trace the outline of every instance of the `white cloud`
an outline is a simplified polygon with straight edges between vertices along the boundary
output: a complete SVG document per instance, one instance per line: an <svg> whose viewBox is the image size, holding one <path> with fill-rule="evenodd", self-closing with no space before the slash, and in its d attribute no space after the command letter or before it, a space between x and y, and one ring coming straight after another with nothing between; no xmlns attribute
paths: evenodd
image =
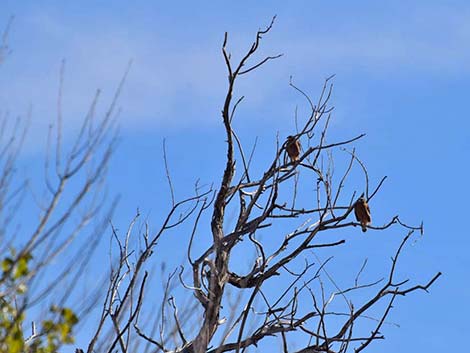
<svg viewBox="0 0 470 353"><path fill-rule="evenodd" d="M363 19L346 19L340 28L335 28L333 23L330 31L320 27L318 31L313 30L312 37L285 40L289 53L299 62L308 58L315 70L326 69L336 72L348 72L355 71L370 72L376 75L395 73L399 74L424 73L435 75L445 75L468 74L470 70L470 48L467 44L470 39L470 10L453 9L449 6L444 7L436 6L427 6L411 12L404 17L399 17L395 14L375 18L373 14L365 14ZM367 16L376 19L371 21Z"/></svg>
<svg viewBox="0 0 470 353"><path fill-rule="evenodd" d="M174 43L173 33L154 33L138 26L122 26L118 23L80 24L38 11L22 21L20 34L11 37L17 41L10 43L15 51L0 71L0 107L16 113L26 110L29 103L33 105L33 132L41 131L55 115L60 59L67 58L64 98L64 109L68 127L72 128L85 114L96 88L104 89L103 102L109 102L129 60L133 59L134 63L120 102L124 109L122 117L123 128L141 128L163 125L207 124L218 119L226 83L226 73L220 51L220 41L207 40L203 43ZM279 98L279 92L285 89L290 74L307 81L311 89L322 82L311 82L311 77L323 77L331 73L371 72L375 75L397 73L463 74L469 71L470 50L466 44L470 38L469 15L464 12L436 12L430 10L425 13L415 13L402 21L403 26L397 27L398 19L378 24L351 22L334 31L316 30L301 37L281 19L272 36L266 39L263 49L267 55L285 51L286 57L275 63L269 63L259 74L240 83L241 92L247 95L247 104L252 106L272 104L285 111L289 110ZM247 48L252 39L243 29L243 36L234 36L237 44L244 42Z"/></svg>

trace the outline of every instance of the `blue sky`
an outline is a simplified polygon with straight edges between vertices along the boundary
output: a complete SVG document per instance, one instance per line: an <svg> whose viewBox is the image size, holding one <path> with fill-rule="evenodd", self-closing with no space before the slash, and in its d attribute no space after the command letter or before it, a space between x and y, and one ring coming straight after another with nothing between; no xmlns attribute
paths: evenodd
<svg viewBox="0 0 470 353"><path fill-rule="evenodd" d="M234 56L240 55L250 44L257 29L266 25L276 13L277 20L273 30L263 43L261 52L266 55L285 53L282 58L270 63L240 83L237 92L247 97L234 125L248 145L258 136L260 145L257 155L260 165L272 149L277 131L283 138L294 130L294 109L305 112L306 106L300 97L288 87L289 77L315 98L320 91L324 77L335 74L333 137L348 137L365 131L367 137L356 145L375 182L387 174L387 184L371 206L378 224L397 212L410 223L424 221L425 235L408 248L402 264L404 275L425 282L437 271L445 273L428 293L414 293L395 305L391 318L402 328L388 327L385 332L387 339L373 347L383 352L414 351L440 352L448 349L449 337L461 337L467 330L468 305L469 241L462 223L466 218L467 187L470 138L467 101L470 89L470 4L466 1L310 1L165 2L145 1L84 1L76 2L3 0L0 25L13 13L16 17L9 37L12 52L0 69L0 106L16 114L24 114L31 103L33 108L32 127L23 155L24 173L34 172L34 162L45 144L45 129L54 115L60 61L66 59L64 104L67 135L72 134L86 111L97 87L103 89L103 103L109 100L130 59L134 61L121 99L120 132L121 140L110 169L109 190L122 196L114 221L123 228L138 206L150 219L158 213L169 193L163 179L162 140L166 138L177 195L184 197L198 176L205 183L215 182L222 175L224 148L220 111L226 83L226 75L220 48L225 30L229 32L229 45ZM382 234L370 232L355 245L358 252L361 245L370 253L380 248ZM382 240L392 252L400 234L387 234ZM172 242L161 245L171 251Z"/></svg>

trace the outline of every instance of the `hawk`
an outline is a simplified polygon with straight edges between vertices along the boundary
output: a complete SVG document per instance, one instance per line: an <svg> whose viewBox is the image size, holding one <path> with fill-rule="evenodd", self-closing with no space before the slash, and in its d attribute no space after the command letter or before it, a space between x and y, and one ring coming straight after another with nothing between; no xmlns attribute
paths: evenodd
<svg viewBox="0 0 470 353"><path fill-rule="evenodd" d="M371 223L371 219L370 210L368 205L364 197L362 195L356 202L354 206L354 210L355 216L357 221L360 222L362 229L363 233L367 231L367 225Z"/></svg>
<svg viewBox="0 0 470 353"><path fill-rule="evenodd" d="M288 155L291 160L291 162L295 162L299 159L300 151L301 146L300 145L299 141L293 136L289 136L287 137L286 146L286 150Z"/></svg>

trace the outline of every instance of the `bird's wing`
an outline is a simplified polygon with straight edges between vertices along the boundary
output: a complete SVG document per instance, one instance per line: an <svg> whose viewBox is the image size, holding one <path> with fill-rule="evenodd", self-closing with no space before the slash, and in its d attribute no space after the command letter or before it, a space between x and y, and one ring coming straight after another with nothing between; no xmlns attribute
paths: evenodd
<svg viewBox="0 0 470 353"><path fill-rule="evenodd" d="M367 222L370 223L371 221L371 215L369 206L366 202L365 204L365 208L367 217Z"/></svg>
<svg viewBox="0 0 470 353"><path fill-rule="evenodd" d="M362 207L360 205L357 201L354 207L354 211L355 215L357 221L360 222L362 217L361 216L361 212L360 208Z"/></svg>

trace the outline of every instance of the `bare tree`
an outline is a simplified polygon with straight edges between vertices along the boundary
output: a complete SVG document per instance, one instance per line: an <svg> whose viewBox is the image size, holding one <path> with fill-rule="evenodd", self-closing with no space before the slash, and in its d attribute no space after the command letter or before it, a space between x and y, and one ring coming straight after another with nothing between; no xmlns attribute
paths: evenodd
<svg viewBox="0 0 470 353"><path fill-rule="evenodd" d="M255 348L272 351L271 337L277 337L280 351L297 353L362 351L374 341L384 338L381 330L397 298L418 291L426 291L442 273L437 273L421 284L413 284L407 279L397 278L396 271L402 251L414 233L423 231L423 226L409 226L394 215L386 224L377 225L366 220L355 221L353 212L360 197L366 202L372 202L383 186L386 176L374 186L370 181L366 166L352 147L364 134L330 142L328 134L332 111L330 104L332 77L326 79L319 97L316 101L291 81L290 85L309 105L309 114L304 117L295 116L296 132L286 140L278 136L271 155L264 158L264 172L256 172L252 162L256 151L256 144L248 154L234 128L237 109L244 97L234 99L236 82L281 55L268 56L255 61L262 39L272 28L274 19L267 28L257 32L253 43L239 61L234 61L229 53L227 32L223 41L222 52L228 75L228 85L222 110L222 118L227 148L224 171L219 186L202 188L197 182L193 195L180 201L176 199L164 149L164 159L171 196L171 206L160 227L152 232L146 222L138 231L133 230L141 214L137 214L124 234L113 228L113 234L118 252L113 262L108 288L94 334L87 348L87 352L126 352L147 351L213 353L246 351ZM351 270L352 286L342 286L327 269L334 256L321 260L316 254L321 251L326 254L347 245L347 229L361 229L377 232L394 227L403 233L403 238L397 249L391 250L392 260L384 277L368 282L361 280L367 270L367 259L356 272ZM169 274L164 284L159 304L145 308L146 304L156 301L149 292L147 284L159 260L157 245L164 235L178 228L188 235L187 264ZM252 261L249 273L241 273L241 266L230 258L241 249L245 262ZM177 307L176 301L181 287L193 295ZM203 250L195 249L195 244L207 238L206 233L211 235ZM354 170L362 172L364 183L350 177ZM232 225L227 214L235 211L236 219ZM334 159L333 151L348 158Z"/></svg>
<svg viewBox="0 0 470 353"><path fill-rule="evenodd" d="M125 79L125 75L120 83L113 99L104 115L100 117L95 112L100 96L99 90L92 96L90 106L74 138L69 134L64 138L62 97L64 93L65 62L62 62L59 75L56 116L41 147L46 147L46 153L41 174L23 177L20 157L30 124L31 107L24 116L14 117L5 106L0 111L0 249L1 261L0 284L0 352L54 352L63 344L73 342L73 328L77 323L79 317L84 317L96 304L100 288L90 288L85 291L80 284L107 227L116 202L109 202L104 183L110 158L115 148L117 111L116 104ZM7 56L9 48L7 41L13 18L11 18L7 25L0 43L0 64Z"/></svg>

